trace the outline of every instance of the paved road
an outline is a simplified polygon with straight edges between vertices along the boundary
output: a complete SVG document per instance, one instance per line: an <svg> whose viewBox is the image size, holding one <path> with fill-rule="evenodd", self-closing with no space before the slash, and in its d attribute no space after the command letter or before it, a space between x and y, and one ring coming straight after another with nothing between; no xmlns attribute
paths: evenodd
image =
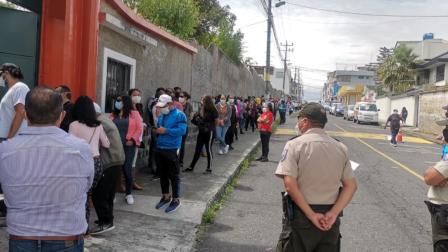
<svg viewBox="0 0 448 252"><path fill-rule="evenodd" d="M422 140L404 137L405 142L397 147L390 146L386 138L388 131L373 125L358 125L330 115L326 130L347 146L352 160L361 164L355 172L358 182L358 191L353 201L345 211L341 230L343 238L342 251L431 251L431 231L429 214L423 202L428 188L422 181L421 175L426 168L436 162L440 157L440 147ZM210 227L198 250L203 251L264 251L275 250L275 245L280 231L281 211L279 193L282 189L281 181L272 175L276 167L276 162L266 163L255 163L242 178L240 182L240 189L235 191L230 199L219 212L215 224ZM287 124L278 131L271 142L272 160L277 161L284 145L292 132L296 120L290 119Z"/></svg>

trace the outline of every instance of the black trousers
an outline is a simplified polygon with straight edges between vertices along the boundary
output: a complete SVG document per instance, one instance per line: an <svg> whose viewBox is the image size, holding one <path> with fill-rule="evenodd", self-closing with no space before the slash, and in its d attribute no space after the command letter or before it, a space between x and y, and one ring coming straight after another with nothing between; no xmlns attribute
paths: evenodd
<svg viewBox="0 0 448 252"><path fill-rule="evenodd" d="M156 146L157 134L155 134L151 132L151 136L149 152L148 159L148 167L152 174L158 174L157 170L157 166L155 163L155 159L154 154Z"/></svg>
<svg viewBox="0 0 448 252"><path fill-rule="evenodd" d="M169 188L171 182L172 194L173 198L180 198L180 175L179 177L180 169L179 159L178 155L177 150L173 150L155 149L155 159L160 179L162 194L169 194Z"/></svg>
<svg viewBox="0 0 448 252"><path fill-rule="evenodd" d="M245 128L246 131L248 131L248 129L249 123L252 129L252 132L256 131L255 130L256 118L254 117L249 116L246 121Z"/></svg>
<svg viewBox="0 0 448 252"><path fill-rule="evenodd" d="M280 112L280 124L285 124L286 120L286 111L282 112L284 111Z"/></svg>
<svg viewBox="0 0 448 252"><path fill-rule="evenodd" d="M201 152L204 146L207 154L207 169L211 169L211 164L213 157L212 149L213 137L213 132L211 131L206 133L202 132L199 132L197 138L197 139L194 156L192 161L189 167L194 169L195 166L200 157Z"/></svg>
<svg viewBox="0 0 448 252"><path fill-rule="evenodd" d="M260 135L262 147L262 157L263 157L267 158L269 153L269 143L271 135L271 133L269 132L264 131L260 131Z"/></svg>
<svg viewBox="0 0 448 252"><path fill-rule="evenodd" d="M121 172L121 166L115 166L109 168L104 171L103 176L99 182L97 186L92 193L92 199L94 207L98 217L99 224L113 224L113 218L114 220L113 212L115 193L116 182L119 172Z"/></svg>
<svg viewBox="0 0 448 252"><path fill-rule="evenodd" d="M237 132L236 124L232 124L229 128L226 133L225 140L226 144L230 146L233 144L234 140L234 135L238 133Z"/></svg>
<svg viewBox="0 0 448 252"><path fill-rule="evenodd" d="M186 134L182 137L182 141L180 150L179 159L180 166L183 167L183 163L185 151L185 148L186 140L188 136L189 128L186 129Z"/></svg>

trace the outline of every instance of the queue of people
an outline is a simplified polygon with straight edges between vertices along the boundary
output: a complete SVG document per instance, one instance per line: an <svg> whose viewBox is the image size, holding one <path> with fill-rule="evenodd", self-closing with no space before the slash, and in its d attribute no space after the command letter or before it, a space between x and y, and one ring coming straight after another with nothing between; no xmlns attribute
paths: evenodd
<svg viewBox="0 0 448 252"><path fill-rule="evenodd" d="M227 95L221 95L217 97L203 96L198 110L194 111L190 94L180 88L158 88L147 106L143 106L142 92L136 88L114 98L112 114L103 114L101 107L90 98L82 95L72 102L73 95L68 85L61 85L55 89L40 86L30 90L23 80L21 68L7 62L0 67L0 77L9 89L0 102L0 140L2 153L11 153L0 158L0 182L4 191L6 206L0 207L7 216L7 230L10 235L10 251L18 251L18 247L30 251L36 251L38 245L42 249L50 246L63 248L69 251L82 251L84 236L104 233L114 229L114 204L117 192L124 192L124 201L130 205L134 204L133 190L142 190L136 179L136 166L139 148L149 145L148 167L154 178L160 180L161 198L154 206L170 214L181 206L180 172L193 172L202 152L207 158L207 167L203 174L212 174L213 141L219 142L219 154L226 155L233 149L232 144L251 127L253 132L259 129L263 147L262 161L267 161L269 139L277 101L256 97L243 98ZM196 149L189 167L184 167L185 151L188 133L197 127ZM98 218L90 227L90 200ZM13 165L18 168L11 172L6 168ZM144 138L147 133L150 140L145 143ZM33 218L22 218L26 215Z"/></svg>

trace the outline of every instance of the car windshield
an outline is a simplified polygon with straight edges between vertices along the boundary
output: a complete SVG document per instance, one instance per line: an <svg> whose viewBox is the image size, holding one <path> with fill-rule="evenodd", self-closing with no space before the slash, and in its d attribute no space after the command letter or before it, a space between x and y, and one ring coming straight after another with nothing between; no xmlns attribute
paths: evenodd
<svg viewBox="0 0 448 252"><path fill-rule="evenodd" d="M348 108L348 110L353 110L354 109L354 105L349 105Z"/></svg>
<svg viewBox="0 0 448 252"><path fill-rule="evenodd" d="M360 110L363 111L377 111L377 109L376 104L363 104L361 105L360 106Z"/></svg>

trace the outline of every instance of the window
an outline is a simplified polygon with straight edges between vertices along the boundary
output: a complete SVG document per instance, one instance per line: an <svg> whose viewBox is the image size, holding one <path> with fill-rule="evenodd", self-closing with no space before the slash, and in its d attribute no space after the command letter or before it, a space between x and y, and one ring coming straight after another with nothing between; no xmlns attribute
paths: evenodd
<svg viewBox="0 0 448 252"><path fill-rule="evenodd" d="M350 82L351 80L351 76L347 75L340 75L342 76L337 76L337 80L340 82Z"/></svg>
<svg viewBox="0 0 448 252"><path fill-rule="evenodd" d="M442 66L438 66L436 70L436 82L439 82L444 80L445 78L445 65L440 65Z"/></svg>
<svg viewBox="0 0 448 252"><path fill-rule="evenodd" d="M364 104L360 105L360 111L377 111L377 109L376 104Z"/></svg>
<svg viewBox="0 0 448 252"><path fill-rule="evenodd" d="M110 114L113 110L114 104L114 99L119 95L124 93L130 89L130 82L131 66L127 64L120 62L110 58L108 58L107 63L107 72L106 87L106 91L105 112Z"/></svg>

